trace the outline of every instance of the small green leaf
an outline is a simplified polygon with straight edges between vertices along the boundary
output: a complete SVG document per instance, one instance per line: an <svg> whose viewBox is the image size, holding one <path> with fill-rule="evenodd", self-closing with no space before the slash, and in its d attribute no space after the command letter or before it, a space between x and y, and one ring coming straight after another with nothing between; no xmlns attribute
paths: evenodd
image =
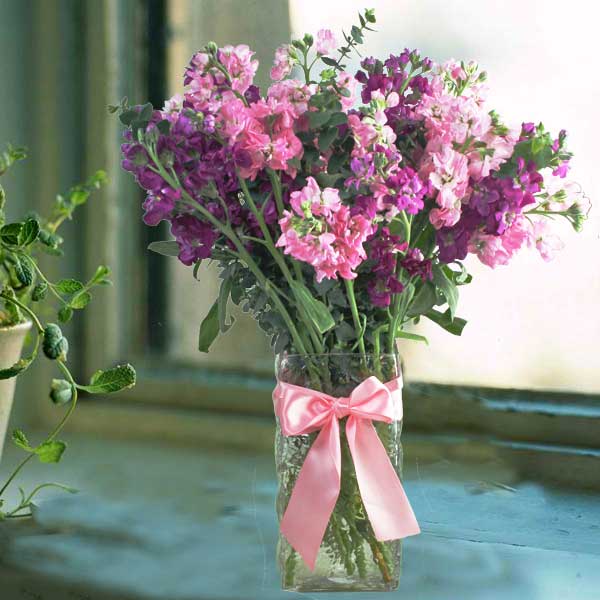
<svg viewBox="0 0 600 600"><path fill-rule="evenodd" d="M129 364L125 364L103 371L97 371L92 377L88 386L78 386L78 388L93 394L108 393L113 393L128 389L134 386L136 382L136 370Z"/></svg>
<svg viewBox="0 0 600 600"><path fill-rule="evenodd" d="M89 303L92 299L92 295L88 292L82 292L73 297L69 304L72 309L79 310L84 309Z"/></svg>
<svg viewBox="0 0 600 600"><path fill-rule="evenodd" d="M443 270L438 264L433 264L433 281L436 287L440 290L447 302L450 312L450 316L453 320L456 311L458 300L458 290L456 285L451 281Z"/></svg>
<svg viewBox="0 0 600 600"><path fill-rule="evenodd" d="M233 325L236 319L231 315L229 323L227 320L227 305L230 295L232 287L232 280L228 277L222 281L219 292L218 303L219 325L219 329L221 333L226 333Z"/></svg>
<svg viewBox="0 0 600 600"><path fill-rule="evenodd" d="M60 379L53 379L52 381L50 393L50 398L54 404L61 405L71 402L73 395L73 387L68 381Z"/></svg>
<svg viewBox="0 0 600 600"><path fill-rule="evenodd" d="M444 313L431 309L424 315L428 318L450 333L454 335L460 336L467 322L463 319L458 317L451 318L449 309Z"/></svg>
<svg viewBox="0 0 600 600"><path fill-rule="evenodd" d="M435 286L430 282L426 281L421 286L419 290L414 297L411 302L408 309L407 316L414 317L424 314L434 306L436 302Z"/></svg>
<svg viewBox="0 0 600 600"><path fill-rule="evenodd" d="M321 59L323 63L327 65L332 67L336 67L337 65L337 61L334 59L324 56L322 56Z"/></svg>
<svg viewBox="0 0 600 600"><path fill-rule="evenodd" d="M12 440L15 445L20 448L24 450L29 452L34 451L30 444L25 434L22 430L17 429L13 431L12 436Z"/></svg>
<svg viewBox="0 0 600 600"><path fill-rule="evenodd" d="M25 371L30 366L32 362L32 358L22 358L10 367L2 369L0 369L0 380L10 379L17 376Z"/></svg>
<svg viewBox="0 0 600 600"><path fill-rule="evenodd" d="M56 290L61 293L66 294L73 294L78 292L84 289L84 284L78 280L72 279L63 279L58 282L55 286Z"/></svg>
<svg viewBox="0 0 600 600"><path fill-rule="evenodd" d="M337 112L332 114L327 124L330 127L336 127L343 124L347 123L348 119L346 114L342 112Z"/></svg>
<svg viewBox="0 0 600 600"><path fill-rule="evenodd" d="M28 258L24 257L18 257L17 255L13 255L12 257L15 274L20 283L24 286L28 286L33 283L34 273Z"/></svg>
<svg viewBox="0 0 600 600"><path fill-rule="evenodd" d="M333 127L322 131L318 138L318 143L319 149L323 152L327 151L337 136L338 132L337 128Z"/></svg>
<svg viewBox="0 0 600 600"><path fill-rule="evenodd" d="M66 445L63 441L53 440L51 441L47 441L37 447L34 451L41 463L59 463L66 449Z"/></svg>
<svg viewBox="0 0 600 600"><path fill-rule="evenodd" d="M39 282L33 289L31 296L32 301L36 302L44 300L47 294L48 286L46 282Z"/></svg>
<svg viewBox="0 0 600 600"><path fill-rule="evenodd" d="M11 223L3 226L0 230L0 241L8 245L14 246L18 246L24 224L22 223Z"/></svg>
<svg viewBox="0 0 600 600"><path fill-rule="evenodd" d="M175 241L156 241L149 244L148 249L151 251L164 256L175 257L179 255L180 251L179 244Z"/></svg>
<svg viewBox="0 0 600 600"><path fill-rule="evenodd" d="M398 331L396 334L396 338L408 339L409 340L423 342L427 345L429 345L428 339L424 336L403 331Z"/></svg>
<svg viewBox="0 0 600 600"><path fill-rule="evenodd" d="M292 281L291 285L294 295L309 319L311 320L321 334L327 332L335 326L335 321L326 305L315 297L311 293L305 285L296 281Z"/></svg>
<svg viewBox="0 0 600 600"><path fill-rule="evenodd" d="M106 266L102 265L97 268L95 273L88 283L88 286L99 285L106 285L112 282L108 279L111 275L111 269Z"/></svg>
<svg viewBox="0 0 600 600"><path fill-rule="evenodd" d="M63 306L58 312L58 318L61 323L66 323L70 321L73 315L73 309L69 306Z"/></svg>
<svg viewBox="0 0 600 600"><path fill-rule="evenodd" d="M211 308L209 312L201 324L199 338L198 348L200 352L208 352L210 347L219 334L219 300L217 299Z"/></svg>
<svg viewBox="0 0 600 600"><path fill-rule="evenodd" d="M38 237L40 231L40 227L39 223L36 219L30 218L25 222L21 231L19 243L20 246L27 246L33 243Z"/></svg>
<svg viewBox="0 0 600 600"><path fill-rule="evenodd" d="M327 111L322 111L320 112L311 112L307 113L308 115L310 126L313 128L318 128L328 122L331 116L331 113Z"/></svg>

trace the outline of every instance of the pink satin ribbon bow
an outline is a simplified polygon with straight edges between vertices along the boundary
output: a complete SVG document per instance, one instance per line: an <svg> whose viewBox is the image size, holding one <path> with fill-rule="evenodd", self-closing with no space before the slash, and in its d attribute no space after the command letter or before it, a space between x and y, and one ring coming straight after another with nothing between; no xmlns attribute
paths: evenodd
<svg viewBox="0 0 600 600"><path fill-rule="evenodd" d="M290 384L279 382L273 393L275 411L284 436L295 436L321 430L308 453L298 477L280 526L280 531L313 571L323 537L340 492L341 476L341 454L339 420L347 416L346 434L354 465L361 496L376 537L380 541L399 539L420 533L420 528L397 474L371 421L391 422L402 419L401 382L399 378L384 385L373 375L356 387L348 398L335 398L324 393Z"/></svg>

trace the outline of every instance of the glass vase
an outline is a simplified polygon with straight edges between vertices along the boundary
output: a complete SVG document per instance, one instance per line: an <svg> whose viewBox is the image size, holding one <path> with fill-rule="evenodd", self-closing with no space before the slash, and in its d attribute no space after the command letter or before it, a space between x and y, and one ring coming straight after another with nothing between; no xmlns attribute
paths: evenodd
<svg viewBox="0 0 600 600"><path fill-rule="evenodd" d="M310 570L300 556L280 533L277 553L283 589L296 592L371 591L391 591L398 587L401 564L401 540L381 542L377 540L365 511L345 433L346 417L340 421L341 452L342 456L341 491L319 550L314 571ZM326 354L322 355L279 355L276 360L276 373L278 381L318 390L334 397L348 397L354 388L370 376L376 376L383 384L401 376L400 360L397 355ZM278 480L277 513L280 521L283 517L298 475L308 452L318 433L285 437L277 421L275 452ZM397 417L392 423L374 422L376 430L399 477L402 469L401 422Z"/></svg>

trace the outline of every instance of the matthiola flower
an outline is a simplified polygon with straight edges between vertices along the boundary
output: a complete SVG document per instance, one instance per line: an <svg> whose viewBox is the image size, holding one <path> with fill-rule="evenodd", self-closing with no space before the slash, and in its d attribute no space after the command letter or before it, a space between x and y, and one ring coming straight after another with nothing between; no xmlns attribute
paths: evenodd
<svg viewBox="0 0 600 600"><path fill-rule="evenodd" d="M218 50L218 59L225 67L231 79L231 88L240 94L244 94L252 83L259 64L257 60L253 60L254 52L246 45L242 45L234 46L228 45Z"/></svg>
<svg viewBox="0 0 600 600"><path fill-rule="evenodd" d="M309 176L306 186L301 190L292 193L290 201L293 211L285 211L283 217L279 222L282 232L276 246L283 248L285 253L310 264L315 268L317 282L327 278L355 279L356 275L355 269L366 259L366 253L363 245L372 231L372 226L368 219L359 214L352 214L349 208L341 202L338 190L331 188L320 189L315 179Z"/></svg>
<svg viewBox="0 0 600 600"><path fill-rule="evenodd" d="M191 215L183 214L177 216L172 220L171 231L177 242L180 249L179 260L188 266L193 264L198 260L210 258L214 244L219 236L214 230L211 225L198 219Z"/></svg>
<svg viewBox="0 0 600 600"><path fill-rule="evenodd" d="M500 236L491 235L481 232L476 232L471 239L469 243L469 252L475 253L483 263L493 268L500 265L506 265L518 251L525 245L530 245L532 240L532 231L531 226L525 217L519 216L514 221L512 225Z"/></svg>
<svg viewBox="0 0 600 600"><path fill-rule="evenodd" d="M278 81L282 80L290 74L294 64L294 59L291 54L292 48L289 44L285 44L279 47L278 47L275 53L274 65L270 71L271 79Z"/></svg>
<svg viewBox="0 0 600 600"><path fill-rule="evenodd" d="M332 53L336 50L337 44L335 36L331 30L327 29L322 29L317 32L315 46L316 51L318 55L324 56L328 55Z"/></svg>
<svg viewBox="0 0 600 600"><path fill-rule="evenodd" d="M338 88L347 90L349 92L349 96L340 95L339 99L342 105L342 110L346 112L352 109L355 105L357 101L359 82L350 74L342 71L337 78L337 84Z"/></svg>
<svg viewBox="0 0 600 600"><path fill-rule="evenodd" d="M541 220L534 223L533 228L532 241L542 258L547 262L553 260L557 253L564 248L564 244L558 236L552 232L547 221Z"/></svg>
<svg viewBox="0 0 600 600"><path fill-rule="evenodd" d="M399 211L405 211L409 214L415 215L424 208L424 197L430 192L430 186L424 182L412 168L406 167L397 170L386 179L385 183L388 193L383 199L383 203L388 207L387 217L390 221Z"/></svg>

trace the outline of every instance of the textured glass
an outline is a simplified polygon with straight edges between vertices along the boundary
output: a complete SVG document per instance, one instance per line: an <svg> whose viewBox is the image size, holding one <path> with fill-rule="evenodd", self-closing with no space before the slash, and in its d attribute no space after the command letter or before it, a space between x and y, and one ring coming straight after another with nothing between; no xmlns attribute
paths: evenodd
<svg viewBox="0 0 600 600"><path fill-rule="evenodd" d="M311 572L284 537L280 535L278 547L278 559L283 589L301 592L334 591L389 591L398 587L401 561L401 541L381 542L376 539L366 514L357 484L354 468L345 434L345 419L341 419L340 426L342 457L341 491L320 548L315 569ZM348 397L354 388L368 377L374 375L384 383L400 376L400 361L396 355L331 354L327 355L280 355L276 362L276 373L279 381L319 390L335 397ZM277 422L275 454L279 486L277 501L278 519L282 518L298 475L308 452L318 432L307 435L284 437ZM400 441L401 421L397 419L393 424L374 423L377 431L399 476L401 476L402 450Z"/></svg>

